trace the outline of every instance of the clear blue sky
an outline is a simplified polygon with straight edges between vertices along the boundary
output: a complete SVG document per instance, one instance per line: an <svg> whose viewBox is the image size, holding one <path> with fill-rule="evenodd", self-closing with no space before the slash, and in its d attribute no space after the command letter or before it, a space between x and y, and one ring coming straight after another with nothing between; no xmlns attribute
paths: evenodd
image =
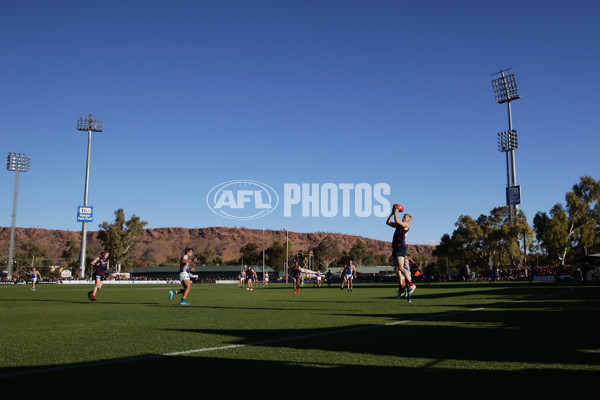
<svg viewBox="0 0 600 400"><path fill-rule="evenodd" d="M516 152L517 179L523 190L522 208L531 223L537 211L549 211L584 174L600 179L598 156L600 142L599 75L600 3L592 1L328 1L5 1L0 11L0 45L2 64L0 79L0 154L5 161L8 152L31 153L31 171L20 175L17 226L80 231L75 208L83 203L87 134L75 130L79 114L95 113L104 119L104 132L93 135L89 198L95 213L88 230L97 230L100 222L113 220L116 208L143 218L150 228L230 226L310 232L338 232L391 241L392 232L382 217L302 217L299 212L285 218L282 205L266 217L245 221L226 219L210 211L205 198L213 186L232 180L255 180L272 186L282 198L284 183L389 183L389 201L401 203L414 217L408 243L436 243L444 233L451 233L460 214L477 217L505 204L506 156L497 150L497 133L508 129L507 106L494 103L491 74L513 67L522 98L512 103L514 128L519 132L519 148ZM0 172L0 226L11 226L14 172Z"/></svg>

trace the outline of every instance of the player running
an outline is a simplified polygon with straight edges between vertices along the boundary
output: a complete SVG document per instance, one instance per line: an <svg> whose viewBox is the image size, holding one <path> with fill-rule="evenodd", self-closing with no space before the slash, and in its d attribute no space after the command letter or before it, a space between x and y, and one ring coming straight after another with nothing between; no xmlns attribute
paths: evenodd
<svg viewBox="0 0 600 400"><path fill-rule="evenodd" d="M93 260L91 263L93 270L92 276L95 282L95 285L92 291L88 292L88 297L90 301L96 301L96 294L98 290L101 290L105 276L105 275L109 268L109 258L108 260L109 252L107 251L100 252L100 256Z"/></svg>
<svg viewBox="0 0 600 400"><path fill-rule="evenodd" d="M395 229L392 241L392 256L394 263L396 273L398 277L398 297L400 297L406 281L408 288L408 293L411 294L416 288L412 281L410 274L404 267L405 260L407 257L407 248L405 239L410 227L410 223L413 217L409 214L404 214L401 222L398 215L398 213L404 210L402 206L398 204L395 204L391 213L386 222L387 225Z"/></svg>
<svg viewBox="0 0 600 400"><path fill-rule="evenodd" d="M33 267L31 274L32 286L31 291L35 291L36 290L35 286L37 281L42 279L40 272L35 268L37 267Z"/></svg>
<svg viewBox="0 0 600 400"><path fill-rule="evenodd" d="M192 258L194 253L192 248L186 248L183 255L180 260L180 269L179 278L183 286L183 289L169 291L169 300L171 301L175 294L182 294L182 298L179 305L191 305L186 300L187 296L191 289L191 277L196 277L189 272L195 272L194 268L190 268L190 262L195 262L198 260L196 258Z"/></svg>

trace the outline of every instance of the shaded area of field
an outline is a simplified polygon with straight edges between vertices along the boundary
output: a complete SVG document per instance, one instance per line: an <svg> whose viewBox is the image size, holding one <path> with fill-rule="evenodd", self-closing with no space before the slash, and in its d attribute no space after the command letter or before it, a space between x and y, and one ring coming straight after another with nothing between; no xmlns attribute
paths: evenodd
<svg viewBox="0 0 600 400"><path fill-rule="evenodd" d="M151 301L146 292L136 296L141 302L126 302L129 295L114 291L115 300L101 305L116 313L126 304L119 317L125 321L135 318L127 313L149 314L144 327L153 327L147 344L141 330L135 334L148 350L123 357L103 355L96 365L92 359L82 363L59 362L42 366L33 362L0 368L1 381L7 390L22 390L35 395L62 388L78 392L168 395L190 393L216 398L257 398L272 395L296 398L310 396L329 398L368 396L442 395L483 396L490 398L531 395L556 397L572 393L573 388L591 386L600 378L600 346L595 337L600 324L600 288L596 286L567 287L556 285L448 285L420 289L411 305L392 298L389 286L359 287L351 294L332 289L307 289L296 298L284 289L265 289L253 297L230 288L196 293L196 307L183 310L163 301ZM0 304L4 309L19 304L25 311L39 303L69 303L69 312L91 306L60 293L30 300L7 299L0 291ZM175 341L180 340L173 352L216 347L212 351L166 356L152 348L152 342L166 336ZM99 346L116 346L92 335L89 339ZM122 341L136 340L124 334ZM29 373L33 368L41 368L39 373ZM82 316L79 324L90 323Z"/></svg>

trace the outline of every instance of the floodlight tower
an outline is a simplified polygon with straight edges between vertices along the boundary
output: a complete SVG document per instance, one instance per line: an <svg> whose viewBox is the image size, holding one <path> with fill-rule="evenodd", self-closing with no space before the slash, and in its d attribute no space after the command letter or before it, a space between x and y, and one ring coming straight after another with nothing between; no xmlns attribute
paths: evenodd
<svg viewBox="0 0 600 400"><path fill-rule="evenodd" d="M10 235L9 256L7 268L7 279L12 279L13 261L14 250L15 230L17 205L18 191L19 173L29 171L30 167L30 155L19 153L8 153L7 164L7 170L15 172L15 180L13 204L12 221L11 231Z"/></svg>
<svg viewBox="0 0 600 400"><path fill-rule="evenodd" d="M492 75L493 78L492 83L496 102L500 104L507 103L508 111L508 131L498 133L498 151L506 153L507 173L507 178L506 199L509 210L509 219L511 223L514 221L513 212L515 212L520 201L520 187L517 183L516 175L515 156L514 152L517 148L517 134L512 125L511 101L521 98L518 91L515 77L511 68Z"/></svg>
<svg viewBox="0 0 600 400"><path fill-rule="evenodd" d="M81 117L77 120L77 131L87 131L88 134L87 158L85 180L84 201L84 206L88 205L89 172L92 131L93 132L103 132L103 121L91 114L88 115ZM84 279L85 273L85 263L87 240L87 222L83 221L82 224L81 245L80 260L80 270L79 277Z"/></svg>

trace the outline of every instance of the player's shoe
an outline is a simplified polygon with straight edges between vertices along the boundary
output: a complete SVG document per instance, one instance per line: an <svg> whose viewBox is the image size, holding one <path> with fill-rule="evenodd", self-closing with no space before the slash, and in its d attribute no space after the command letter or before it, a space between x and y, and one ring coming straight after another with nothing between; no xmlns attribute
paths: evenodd
<svg viewBox="0 0 600 400"><path fill-rule="evenodd" d="M416 287L417 286L413 284L413 285L409 287L409 292L407 293L411 294L415 291Z"/></svg>
<svg viewBox="0 0 600 400"><path fill-rule="evenodd" d="M92 299L92 296L93 292L91 291L86 294L88 294L88 298L91 302Z"/></svg>
<svg viewBox="0 0 600 400"><path fill-rule="evenodd" d="M403 290L398 290L398 292L396 298L400 298L406 293L406 289L401 289Z"/></svg>
<svg viewBox="0 0 600 400"><path fill-rule="evenodd" d="M183 299L180 303L180 305L191 305L191 304L184 300Z"/></svg>
<svg viewBox="0 0 600 400"><path fill-rule="evenodd" d="M173 298L176 293L173 289L172 291L169 291L169 301L172 301Z"/></svg>

